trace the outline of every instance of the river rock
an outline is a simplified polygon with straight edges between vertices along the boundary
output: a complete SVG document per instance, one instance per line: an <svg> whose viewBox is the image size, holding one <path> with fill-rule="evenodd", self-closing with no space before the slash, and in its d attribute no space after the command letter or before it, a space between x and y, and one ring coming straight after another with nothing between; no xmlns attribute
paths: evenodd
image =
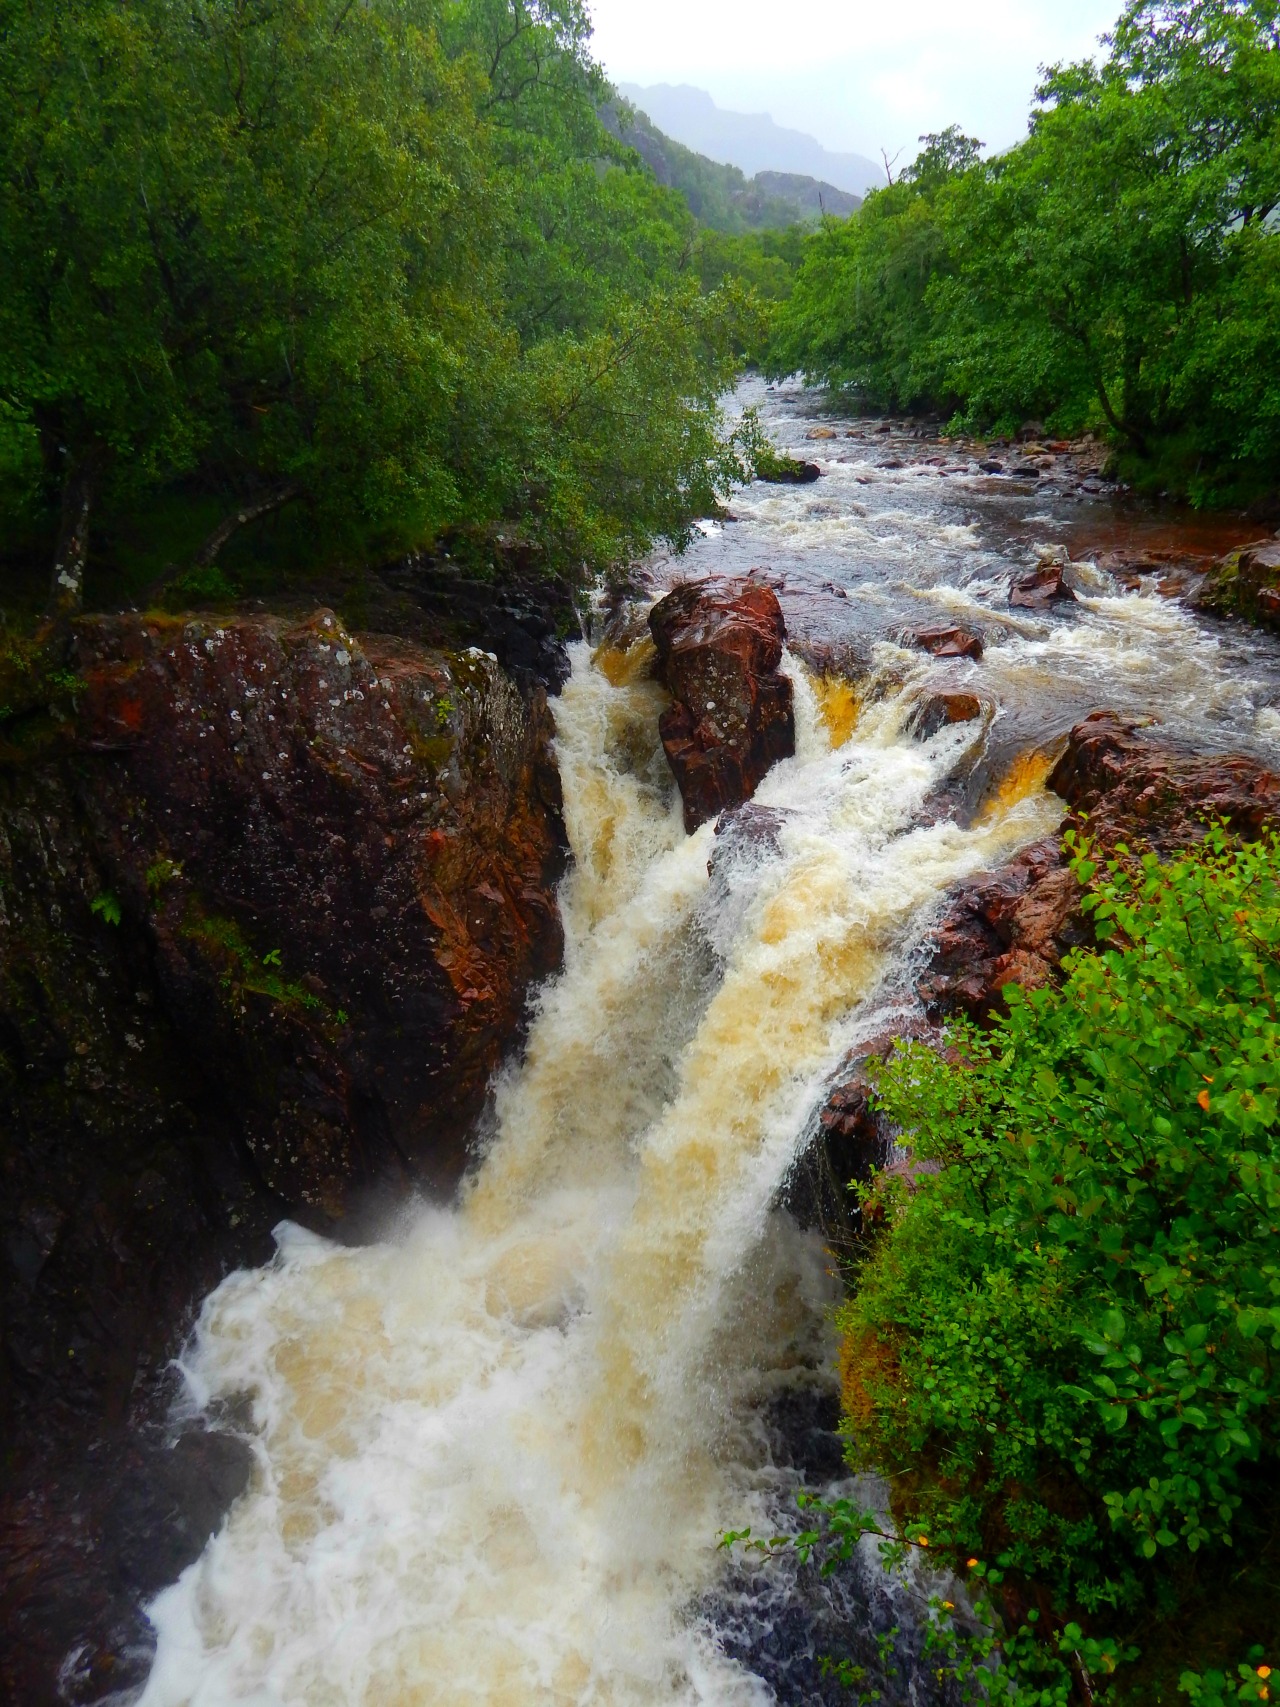
<svg viewBox="0 0 1280 1707"><path fill-rule="evenodd" d="M1251 840L1280 819L1280 777L1246 756L1195 756L1160 744L1157 734L1109 713L1098 713L1073 729L1048 784L1070 807L1067 823L1086 830L1104 852L1122 842L1166 852L1191 844L1204 835L1207 820L1224 819L1235 833ZM1053 980L1064 954L1093 941L1091 925L1081 909L1082 894L1063 853L1058 837L1034 843L997 870L967 882L954 892L934 936L932 958L917 986L923 1003L934 1018L960 1012L983 1022L1003 1006L1001 991L1012 982L1031 989Z"/></svg>
<svg viewBox="0 0 1280 1707"><path fill-rule="evenodd" d="M80 633L81 747L93 756L81 783L104 883L149 945L163 1006L243 1112L245 1140L268 1185L293 1207L323 1220L340 1218L364 1185L389 1174L448 1187L459 1170L458 1132L483 1099L489 1074L515 1031L527 985L556 964L561 940L552 888L562 856L545 699L532 711L485 653L432 654L406 641L350 634L331 611L300 622L264 616L217 622L103 618Z"/></svg>
<svg viewBox="0 0 1280 1707"><path fill-rule="evenodd" d="M822 471L817 463L781 456L772 458L758 468L757 476L762 482L778 484L810 484L820 480Z"/></svg>
<svg viewBox="0 0 1280 1707"><path fill-rule="evenodd" d="M659 673L674 700L659 723L662 742L682 795L686 829L691 833L701 824L750 798L772 764L796 751L792 682L779 671L786 634L781 610L774 590L756 579L687 582L662 599L650 613L649 622L656 648Z"/></svg>
<svg viewBox="0 0 1280 1707"><path fill-rule="evenodd" d="M170 1390L163 1376L197 1301L232 1267L269 1257L271 1227L285 1215L352 1237L371 1204L389 1206L414 1189L445 1192L458 1181L491 1072L519 1033L527 988L558 963L561 939L554 887L563 866L563 836L545 695L524 699L490 657L350 632L330 610L303 618L89 617L76 630L74 714L0 753L0 1412L6 1443L0 1487L0 1698L36 1704L94 1700L137 1679L127 1652L146 1653L128 1558L157 1475L182 1510L173 1553L157 1516L153 1544L167 1577L193 1557L210 1528L206 1453L141 1445L138 1416L162 1423ZM83 1652L62 1687L57 1671L75 1644Z"/></svg>
<svg viewBox="0 0 1280 1707"><path fill-rule="evenodd" d="M992 708L990 702L971 692L951 690L941 690L930 695L924 702L912 721L912 730L919 738L927 740L945 727L979 720L991 714Z"/></svg>
<svg viewBox="0 0 1280 1707"><path fill-rule="evenodd" d="M975 660L982 658L984 648L981 636L958 625L944 624L907 632L903 638L903 644L923 650L936 657L965 657Z"/></svg>
<svg viewBox="0 0 1280 1707"><path fill-rule="evenodd" d="M1280 538L1268 538L1245 545L1225 555L1211 569L1196 599L1197 608L1217 615L1236 615L1262 626L1280 629Z"/></svg>
<svg viewBox="0 0 1280 1707"><path fill-rule="evenodd" d="M1076 603L1075 592L1065 579L1067 565L1061 561L1043 562L1035 569L1016 577L1011 584L1009 603L1012 608L1043 610L1056 603Z"/></svg>

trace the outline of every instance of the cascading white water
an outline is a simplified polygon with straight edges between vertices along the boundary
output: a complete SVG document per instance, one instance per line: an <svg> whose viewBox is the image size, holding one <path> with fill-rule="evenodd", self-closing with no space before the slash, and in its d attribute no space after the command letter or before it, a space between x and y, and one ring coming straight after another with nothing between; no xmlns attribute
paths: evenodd
<svg viewBox="0 0 1280 1707"><path fill-rule="evenodd" d="M247 1399L258 1458L254 1482L202 1557L151 1609L160 1643L142 1707L495 1707L764 1702L764 1687L723 1656L689 1609L717 1580L721 1529L767 1521L770 1475L752 1419L757 1402L818 1355L830 1280L821 1246L771 1207L826 1078L887 996L942 890L1055 823L1061 811L1037 793L981 817L973 828L914 822L970 737L953 729L920 744L901 733L911 682L865 710L852 738L836 748L798 669L799 753L769 774L756 799L772 810L768 835L725 843L711 884L712 828L685 837L655 732L660 692L623 658L594 661L582 645L555 715L574 867L564 886L565 970L542 992L523 1061L498 1084L492 1146L458 1209L421 1209L380 1245L345 1250L286 1225L270 1267L231 1276L207 1302L185 1368L197 1404Z"/></svg>

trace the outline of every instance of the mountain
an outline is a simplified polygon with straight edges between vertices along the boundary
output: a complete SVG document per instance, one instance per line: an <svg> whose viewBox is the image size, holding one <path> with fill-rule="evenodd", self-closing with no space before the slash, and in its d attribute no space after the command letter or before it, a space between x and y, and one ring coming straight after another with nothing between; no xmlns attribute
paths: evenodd
<svg viewBox="0 0 1280 1707"><path fill-rule="evenodd" d="M781 228L818 220L823 213L846 217L860 205L860 198L826 182L801 174L771 170L761 171L749 180L736 165L720 163L691 150L661 132L642 110L621 111L612 103L601 109L600 117L611 133L638 151L659 182L681 192L698 222L705 226L725 232Z"/></svg>
<svg viewBox="0 0 1280 1707"><path fill-rule="evenodd" d="M746 114L720 109L706 91L690 86L618 84L619 93L643 110L658 128L684 146L715 161L731 163L748 176L770 171L809 176L857 196L885 185L885 173L880 165L857 154L831 152L809 135L777 125L769 114Z"/></svg>

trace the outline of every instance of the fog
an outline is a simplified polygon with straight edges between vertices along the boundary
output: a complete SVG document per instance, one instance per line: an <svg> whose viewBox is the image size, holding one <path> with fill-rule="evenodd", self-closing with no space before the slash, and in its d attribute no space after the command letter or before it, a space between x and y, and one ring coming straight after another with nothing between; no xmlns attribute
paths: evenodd
<svg viewBox="0 0 1280 1707"><path fill-rule="evenodd" d="M708 90L722 108L770 112L777 122L807 131L829 148L912 158L917 136L956 123L994 149L1006 147L1022 136L1040 66L1097 53L1097 37L1114 24L1121 0L915 0L897 7L863 0L811 0L801 9L780 8L775 0L590 0L597 53L614 79L646 84L686 82Z"/></svg>

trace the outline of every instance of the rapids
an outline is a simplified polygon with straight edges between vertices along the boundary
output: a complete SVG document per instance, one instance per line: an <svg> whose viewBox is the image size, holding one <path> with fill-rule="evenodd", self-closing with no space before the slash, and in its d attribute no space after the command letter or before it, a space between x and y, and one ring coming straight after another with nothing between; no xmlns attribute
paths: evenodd
<svg viewBox="0 0 1280 1707"><path fill-rule="evenodd" d="M202 1557L150 1608L159 1644L141 1707L656 1707L663 1703L765 1704L776 1696L751 1658L751 1630L776 1616L764 1586L755 1603L715 1543L724 1528L773 1528L803 1472L782 1459L767 1420L780 1403L829 1380L830 1258L776 1203L831 1073L904 997L914 952L945 889L1055 826L1062 808L1043 792L1038 747L1096 705L1153 713L1201 744L1273 751L1280 734L1280 655L1273 643L1211 630L1149 588L1126 593L1099 571L1072 612L1042 616L1001 609L1009 574L1041 539L1071 545L1104 520L1131 527L1112 501L1003 490L979 474L911 466L907 439L807 441L815 400L749 388L781 443L823 460L826 478L809 489L751 488L678 564L656 560L653 577L770 565L794 636L853 646L867 675L854 700L788 662L797 686L798 753L769 774L756 799L775 812L776 837L686 836L655 728L663 699L636 657L578 644L554 715L574 865L564 884L565 968L539 994L524 1054L497 1082L484 1154L456 1207L418 1207L375 1246L345 1249L285 1225L271 1266L230 1276L207 1302L183 1363L191 1405L247 1432L257 1457L254 1480ZM990 731L961 724L922 742L909 734L912 708L947 672L890 637L925 614L972 617L989 633L983 662L949 667L1000 707Z"/></svg>

